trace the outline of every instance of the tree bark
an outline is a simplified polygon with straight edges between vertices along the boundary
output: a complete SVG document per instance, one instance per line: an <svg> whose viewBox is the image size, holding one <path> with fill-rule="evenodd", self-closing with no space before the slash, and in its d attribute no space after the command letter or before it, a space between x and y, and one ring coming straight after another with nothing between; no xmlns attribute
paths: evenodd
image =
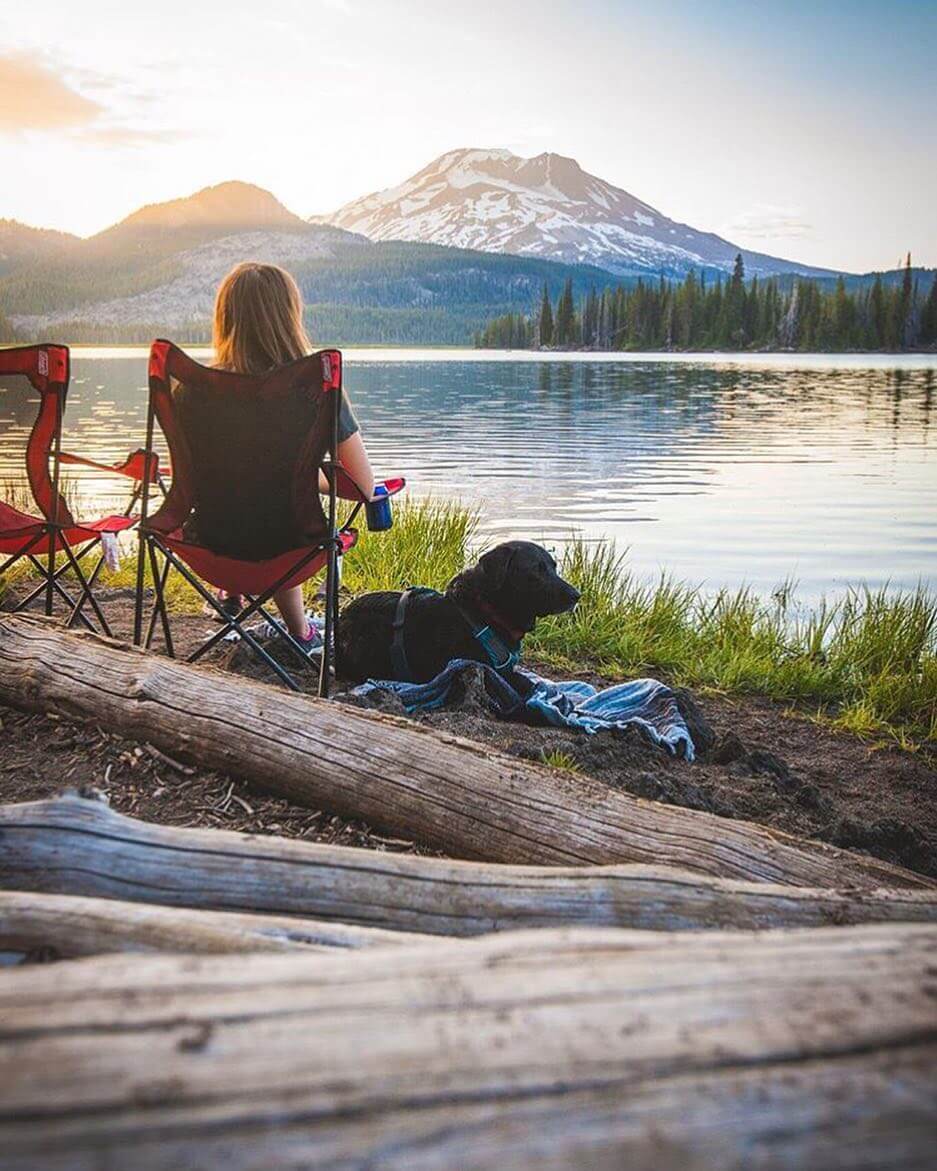
<svg viewBox="0 0 937 1171"><path fill-rule="evenodd" d="M77 896L0 890L0 952L9 956L38 957L46 961L118 952L217 954L263 951L331 952L380 945L420 942L429 936L291 917L162 907L143 903Z"/></svg>
<svg viewBox="0 0 937 1171"><path fill-rule="evenodd" d="M591 1167L675 1169L724 1167L923 1168L931 1166L937 1111L937 1038L932 977L937 928L891 925L843 929L695 935L607 931L544 931L362 951L354 955L112 956L9 972L0 983L0 1164L7 1171L91 1171L106 1166L158 1171L305 1167L413 1171Z"/></svg>
<svg viewBox="0 0 937 1171"><path fill-rule="evenodd" d="M937 892L902 890L827 890L708 878L671 868L628 865L609 867L519 867L386 853L215 830L170 828L118 815L103 803L72 794L54 800L0 807L0 887L221 910L297 915L399 931L465 936L523 926L608 925L670 930L825 925L869 922L937 920Z"/></svg>
<svg viewBox="0 0 937 1171"><path fill-rule="evenodd" d="M509 863L564 864L631 862L671 865L705 875L812 887L937 887L937 883L879 861L741 822L633 798L598 781L532 765L405 720L293 694L266 685L166 659L99 636L64 631L50 621L20 614L0 616L0 699L12 705L88 719L214 769L224 770L300 804L334 811L462 857Z"/></svg>

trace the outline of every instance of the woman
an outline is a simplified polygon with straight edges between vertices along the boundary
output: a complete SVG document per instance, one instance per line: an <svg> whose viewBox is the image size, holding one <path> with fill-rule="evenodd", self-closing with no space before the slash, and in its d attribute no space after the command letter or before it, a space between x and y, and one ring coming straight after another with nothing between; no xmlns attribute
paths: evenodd
<svg viewBox="0 0 937 1171"><path fill-rule="evenodd" d="M217 292L214 310L213 339L217 368L252 375L263 374L311 352L312 348L303 325L303 306L300 291L294 279L284 270L274 265L246 262L236 266L223 280ZM339 426L338 460L369 499L374 489L374 476L357 421L345 396ZM290 634L310 650L321 643L318 631L305 612L301 585L278 591L274 598ZM240 608L240 599L226 599L234 607ZM328 489L320 475L320 489Z"/></svg>

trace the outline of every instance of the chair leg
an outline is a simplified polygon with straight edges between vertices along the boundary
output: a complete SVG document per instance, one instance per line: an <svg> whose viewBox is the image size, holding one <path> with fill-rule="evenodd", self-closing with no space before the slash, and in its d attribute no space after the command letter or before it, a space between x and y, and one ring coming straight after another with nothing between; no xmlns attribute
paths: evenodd
<svg viewBox="0 0 937 1171"><path fill-rule="evenodd" d="M280 679L294 690L301 690L292 677L241 624L255 613L262 615L276 630L276 635L292 648L303 663L308 664L309 660L307 652L277 620L264 609L264 603L273 595L271 590L249 601L249 605L245 607L235 616L227 615L214 598L207 597L223 620L222 628L203 642L189 657L188 661L196 661L215 646L231 631L235 632L273 669Z"/></svg>
<svg viewBox="0 0 937 1171"><path fill-rule="evenodd" d="M263 605L258 601L257 610L276 631L276 636L280 638L290 646L305 665L309 664L310 658L309 653L290 633L283 622L265 609ZM268 595L264 595L262 600L267 601ZM237 620L241 620L240 614Z"/></svg>
<svg viewBox="0 0 937 1171"><path fill-rule="evenodd" d="M49 547L47 558L45 609L46 616L51 617L53 612L53 587L56 576L55 572L56 544L58 537L57 529L50 528L49 535Z"/></svg>
<svg viewBox="0 0 937 1171"><path fill-rule="evenodd" d="M81 615L81 611L87 598L83 593L78 600L66 622L66 626L70 627ZM105 559L102 553L88 578L88 585L89 593L93 589ZM97 546L100 542L100 538L93 541L76 555L76 563L92 548Z"/></svg>
<svg viewBox="0 0 937 1171"><path fill-rule="evenodd" d="M25 608L35 599L45 592L47 588L47 566L36 556L27 555L30 561L42 580L25 598L21 599L20 607ZM56 569L54 577L56 582L66 574L71 566L66 561ZM90 546L87 546L77 554L77 561L81 559ZM68 602L70 608L75 604L69 597ZM62 591L59 596L63 596Z"/></svg>
<svg viewBox="0 0 937 1171"><path fill-rule="evenodd" d="M165 586L170 568L170 561L164 557L164 565L161 574L158 568L156 551L153 542L148 542L150 563L154 586L154 606L147 632L145 648L149 649L154 634L157 615L160 619L167 653L170 658L175 658L174 646L165 598Z"/></svg>
<svg viewBox="0 0 937 1171"><path fill-rule="evenodd" d="M43 579L42 584L38 587L25 599L15 607L16 612L24 610L33 599L45 592L48 587L47 568L37 557L29 555L29 560ZM51 581L54 593L63 600L70 611L75 607L76 601L64 588L57 579L65 573L69 567L67 562L57 569ZM81 613L78 617L86 629L93 631L95 626Z"/></svg>
<svg viewBox="0 0 937 1171"><path fill-rule="evenodd" d="M133 642L135 646L142 646L143 632L144 588L146 551L145 546L148 541L148 537L138 530L138 545L134 619Z"/></svg>
<svg viewBox="0 0 937 1171"><path fill-rule="evenodd" d="M65 552L67 557L82 589L82 600L86 597L99 623L104 634L109 637L113 637L112 632L101 608L93 594L81 567L70 546L65 544ZM80 603L76 608L76 616L80 616Z"/></svg>
<svg viewBox="0 0 937 1171"><path fill-rule="evenodd" d="M292 690L297 691L301 690L298 684L281 665L276 662L250 632L240 626L241 616L232 618L224 612L217 600L187 568L172 554L166 549L161 547L162 554L207 603L213 607L223 619L224 625L221 630L200 646L186 658L188 662L195 662L230 629L234 629L247 644L274 672L281 681ZM251 614L256 608L256 603L252 603L243 613ZM274 586L275 590L281 586L279 582Z"/></svg>
<svg viewBox="0 0 937 1171"><path fill-rule="evenodd" d="M241 626L240 616L233 618L225 615L226 623L220 631L213 635L188 656L187 662L195 662L231 630L235 631L239 636L251 649L276 675L287 687L296 692L301 690L298 684L285 668L275 660L250 631ZM206 600L210 600L210 595L206 595Z"/></svg>
<svg viewBox="0 0 937 1171"><path fill-rule="evenodd" d="M43 531L36 535L23 547L19 551L12 554L0 566L0 578L21 559L28 556L35 565L37 558L37 554L31 554L31 550L42 540L45 534ZM40 567L43 573L45 572L44 567Z"/></svg>
<svg viewBox="0 0 937 1171"><path fill-rule="evenodd" d="M329 672L331 664L331 650L334 627L334 609L337 596L337 548L333 542L328 551L326 577L325 622L323 652L321 658L318 693L321 698L327 698L329 694Z"/></svg>

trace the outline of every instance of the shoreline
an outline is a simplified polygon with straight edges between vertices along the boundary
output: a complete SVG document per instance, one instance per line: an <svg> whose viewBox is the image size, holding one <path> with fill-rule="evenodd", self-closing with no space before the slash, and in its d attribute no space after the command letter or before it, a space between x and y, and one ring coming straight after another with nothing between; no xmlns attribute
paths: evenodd
<svg viewBox="0 0 937 1171"><path fill-rule="evenodd" d="M647 350L641 351L488 349L469 346L427 345L343 344L317 341L319 348L334 347L341 350L349 362L430 362L457 361L477 363L573 363L620 364L650 363L692 365L745 365L761 368L774 366L784 369L879 368L896 366L909 370L937 370L937 350L896 351L694 350ZM78 358L146 358L151 340L132 343L63 342ZM195 357L211 355L212 350L208 343L184 343L180 346ZM3 348L26 343L7 343Z"/></svg>

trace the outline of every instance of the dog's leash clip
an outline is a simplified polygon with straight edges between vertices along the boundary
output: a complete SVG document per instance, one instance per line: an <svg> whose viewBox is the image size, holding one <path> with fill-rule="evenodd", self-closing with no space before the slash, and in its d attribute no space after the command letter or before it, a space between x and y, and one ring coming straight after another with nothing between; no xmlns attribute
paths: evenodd
<svg viewBox="0 0 937 1171"><path fill-rule="evenodd" d="M476 640L480 643L486 654L492 667L497 671L513 669L519 660L520 654L519 649L510 650L501 638L487 625L473 633ZM498 661L500 653L506 653L503 663Z"/></svg>

